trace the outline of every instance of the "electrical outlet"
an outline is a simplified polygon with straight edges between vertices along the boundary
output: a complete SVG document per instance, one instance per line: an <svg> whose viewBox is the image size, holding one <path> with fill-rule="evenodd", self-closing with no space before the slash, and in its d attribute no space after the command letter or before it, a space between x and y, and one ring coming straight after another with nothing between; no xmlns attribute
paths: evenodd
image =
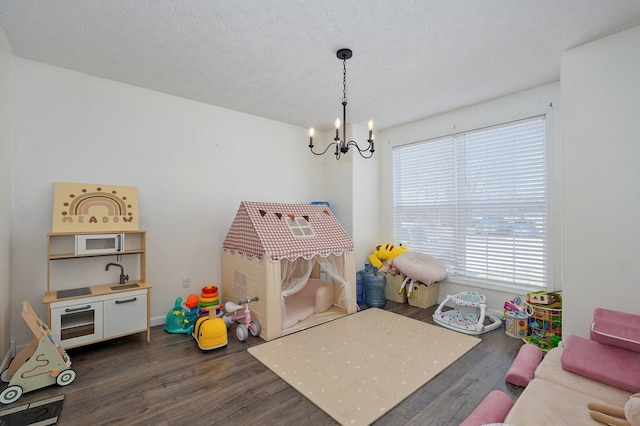
<svg viewBox="0 0 640 426"><path fill-rule="evenodd" d="M182 277L182 287L185 288L189 288L190 286L190 278L189 276L186 276Z"/></svg>

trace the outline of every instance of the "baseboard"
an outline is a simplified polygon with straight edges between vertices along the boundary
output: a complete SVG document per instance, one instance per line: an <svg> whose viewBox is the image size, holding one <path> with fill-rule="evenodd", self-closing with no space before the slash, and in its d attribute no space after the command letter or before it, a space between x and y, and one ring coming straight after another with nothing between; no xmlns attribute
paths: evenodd
<svg viewBox="0 0 640 426"><path fill-rule="evenodd" d="M151 327L160 325L164 325L166 321L166 316L164 317L159 317L151 318L150 321L150 325Z"/></svg>
<svg viewBox="0 0 640 426"><path fill-rule="evenodd" d="M12 352L11 348L5 355L0 366L0 372L1 372L8 368L10 363L14 356L12 353Z"/></svg>

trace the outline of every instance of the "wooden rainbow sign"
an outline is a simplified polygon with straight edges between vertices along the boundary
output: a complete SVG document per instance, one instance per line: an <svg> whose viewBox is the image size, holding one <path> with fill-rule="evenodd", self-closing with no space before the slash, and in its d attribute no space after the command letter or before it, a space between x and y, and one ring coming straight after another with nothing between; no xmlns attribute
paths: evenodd
<svg viewBox="0 0 640 426"><path fill-rule="evenodd" d="M54 188L53 222L52 233L79 232L98 232L139 230L139 220L137 187L109 185L56 182Z"/></svg>

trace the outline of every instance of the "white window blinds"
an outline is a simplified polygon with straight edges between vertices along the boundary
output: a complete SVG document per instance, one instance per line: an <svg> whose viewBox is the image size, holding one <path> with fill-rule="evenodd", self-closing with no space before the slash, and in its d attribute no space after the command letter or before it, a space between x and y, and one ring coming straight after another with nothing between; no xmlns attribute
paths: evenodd
<svg viewBox="0 0 640 426"><path fill-rule="evenodd" d="M545 287L547 283L547 187L546 126L544 116L393 148L394 205L394 241L404 244L411 250L431 254L446 264L451 278L459 277L501 284L537 287Z"/></svg>

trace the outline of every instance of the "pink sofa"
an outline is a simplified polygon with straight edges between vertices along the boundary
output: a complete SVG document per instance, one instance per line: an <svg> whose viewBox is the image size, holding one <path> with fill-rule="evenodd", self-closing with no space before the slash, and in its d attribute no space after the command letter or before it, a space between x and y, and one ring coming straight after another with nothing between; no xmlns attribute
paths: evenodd
<svg viewBox="0 0 640 426"><path fill-rule="evenodd" d="M593 402L623 407L629 396L640 391L640 315L631 314L603 309L595 309L590 340L577 336L568 336L563 343L563 347L554 348L547 353L536 369L532 379L510 409L504 420L487 417L485 422L482 417L474 418L474 413L491 412L493 408L484 400L463 424L469 426L501 421L506 424L515 426L562 425L603 425L591 418L586 404ZM504 410L505 403L503 397L495 411ZM493 405L497 401L494 394Z"/></svg>

